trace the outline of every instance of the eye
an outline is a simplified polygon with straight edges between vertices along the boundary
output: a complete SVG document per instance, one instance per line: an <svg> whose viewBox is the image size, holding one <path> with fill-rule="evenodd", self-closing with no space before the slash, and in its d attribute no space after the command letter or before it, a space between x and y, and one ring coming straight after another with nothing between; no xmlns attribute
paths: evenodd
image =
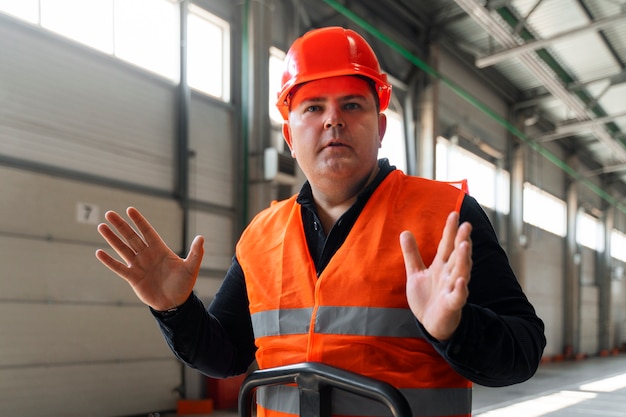
<svg viewBox="0 0 626 417"><path fill-rule="evenodd" d="M361 106L359 103L355 102L349 102L345 104L344 107L347 110L357 110L361 108Z"/></svg>
<svg viewBox="0 0 626 417"><path fill-rule="evenodd" d="M321 110L321 106L317 105L309 105L311 106L307 106L304 110L306 112L314 112L319 111Z"/></svg>

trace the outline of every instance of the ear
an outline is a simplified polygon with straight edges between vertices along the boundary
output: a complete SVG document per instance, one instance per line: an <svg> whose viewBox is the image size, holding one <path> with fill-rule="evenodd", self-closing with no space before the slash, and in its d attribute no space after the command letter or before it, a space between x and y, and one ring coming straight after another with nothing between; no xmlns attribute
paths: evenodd
<svg viewBox="0 0 626 417"><path fill-rule="evenodd" d="M379 143L379 149L382 145L382 141L384 136L386 132L387 124L387 119L385 114L380 112L379 117L378 123Z"/></svg>
<svg viewBox="0 0 626 417"><path fill-rule="evenodd" d="M282 129L282 133L285 140L291 151L291 155L294 159L296 156L295 151L292 145L292 140L289 126L288 122L283 122Z"/></svg>

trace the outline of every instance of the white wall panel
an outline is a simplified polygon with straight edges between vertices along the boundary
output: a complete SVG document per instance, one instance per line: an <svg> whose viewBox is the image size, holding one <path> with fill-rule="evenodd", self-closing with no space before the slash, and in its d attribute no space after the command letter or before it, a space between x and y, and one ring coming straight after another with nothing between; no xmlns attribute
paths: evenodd
<svg viewBox="0 0 626 417"><path fill-rule="evenodd" d="M580 352L589 355L595 355L599 353L599 340L598 338L599 330L598 326L599 322L599 292L597 286L581 286L581 311L580 348Z"/></svg>
<svg viewBox="0 0 626 417"><path fill-rule="evenodd" d="M612 280L611 283L612 302L611 317L611 347L619 347L626 346L626 280L622 279L623 280Z"/></svg>
<svg viewBox="0 0 626 417"><path fill-rule="evenodd" d="M578 199L584 207L588 207L599 208L604 207L605 202L596 192L591 190L588 186L584 185L580 185L579 190L579 195ZM601 181L601 176L597 175L598 176L586 176L586 179L593 184L601 189L608 192L610 196L612 193L610 188L606 187L606 184Z"/></svg>
<svg viewBox="0 0 626 417"><path fill-rule="evenodd" d="M147 360L142 362L98 363L54 366L42 368L0 368L0 416L37 417L61 416L66 417L105 417L147 414L154 411L172 410L176 408L176 398L173 391L177 386L171 381L179 381L180 366L174 359L164 360Z"/></svg>
<svg viewBox="0 0 626 417"><path fill-rule="evenodd" d="M109 305L102 305L2 302L0 306L0 369L13 367L44 368L61 364L81 364L89 362L115 361L128 362L151 360L169 360L172 355L147 307L142 305L117 307Z"/></svg>
<svg viewBox="0 0 626 417"><path fill-rule="evenodd" d="M235 167L234 168L233 143L235 138L232 109L222 105L217 105L209 100L197 98L192 101L190 121L190 147L195 154L190 159L190 195L197 200L227 206L234 205L233 187Z"/></svg>
<svg viewBox="0 0 626 417"><path fill-rule="evenodd" d="M547 357L562 353L563 341L563 274L559 260L563 258L563 243L561 238L538 229L532 228L528 247L525 252L525 268L526 273L524 277L525 291L529 299L536 309L538 316L544 321L547 343L544 353Z"/></svg>
<svg viewBox="0 0 626 417"><path fill-rule="evenodd" d="M219 215L201 212L192 212L190 223L190 237L197 235L201 235L205 237L204 254L202 265L203 268L227 270L231 263L234 252L234 244L232 240L232 231L233 229L232 220Z"/></svg>
<svg viewBox="0 0 626 417"><path fill-rule="evenodd" d="M589 355L594 355L599 353L599 289L596 285L597 281L596 272L596 256L595 252L585 247L581 247L581 274L580 281L581 285L580 290L581 297L580 314L580 352Z"/></svg>
<svg viewBox="0 0 626 417"><path fill-rule="evenodd" d="M176 119L174 86L164 81L160 81L107 56L34 28L27 27L9 18L0 16L0 80L5 80L0 86L3 116L0 120L0 155L106 177L171 191L174 183L173 164Z"/></svg>
<svg viewBox="0 0 626 417"><path fill-rule="evenodd" d="M596 252L584 246L580 245L580 249L579 252L581 256L581 274L580 281L582 285L597 285L596 268Z"/></svg>
<svg viewBox="0 0 626 417"><path fill-rule="evenodd" d="M180 366L165 343L148 308L139 302L127 283L100 264L94 256L95 248L107 246L95 229L107 209L122 211L130 204L140 208L163 235L164 239L177 251L181 245L181 209L173 200L132 193L17 169L0 166L0 255L0 411L0 415L36 416L40 415L101 416L127 415L176 408L172 390L180 381ZM77 202L89 203L100 210L92 222L84 223L77 218Z"/></svg>
<svg viewBox="0 0 626 417"><path fill-rule="evenodd" d="M558 167L537 153L530 150L527 154L526 168L525 171L526 180L539 187L560 199L565 200L565 182L566 174ZM563 150L555 143L542 143L542 146L562 160L565 156ZM582 185L578 188L584 188Z"/></svg>
<svg viewBox="0 0 626 417"><path fill-rule="evenodd" d="M0 193L3 197L0 201L0 233L11 233L55 240L75 240L101 246L104 242L96 231L96 223L80 223L77 218L77 203L87 203L99 209L98 222L103 220L104 213L108 210L115 210L123 213L128 206L134 206L140 209L157 229L167 243L175 250L179 250L182 235L181 228L181 211L176 201L129 192L116 190L77 181L67 180L17 169L13 169L0 166Z"/></svg>
<svg viewBox="0 0 626 417"><path fill-rule="evenodd" d="M0 277L0 304L4 300L31 302L37 301L124 304L135 304L139 302L127 283L104 267L94 256L96 245L87 244L79 245L71 243L0 236L0 265L2 265L2 277Z"/></svg>
<svg viewBox="0 0 626 417"><path fill-rule="evenodd" d="M439 115L445 126L455 125L456 124L472 133L502 152L506 149L506 143L508 135L505 128L483 112L461 97L444 84L440 82L439 93ZM473 96L478 99L500 116L507 120L508 107L506 102L467 69L455 58L442 51L439 55L439 71Z"/></svg>
<svg viewBox="0 0 626 417"><path fill-rule="evenodd" d="M176 178L177 95L175 85L124 63L34 27L0 15L0 161L11 164L19 163L22 169L0 166L0 299L0 415L30 415L97 416L131 415L175 408L174 388L181 382L180 365L169 350L147 308L138 301L127 283L101 265L94 256L95 248L107 246L95 229L107 209L122 212L131 204L143 212L175 252L183 250L183 212L172 194ZM205 269L227 269L232 255L232 221L228 212L233 202L233 107L194 94L190 116L190 146L195 155L190 161L190 188L193 198L225 208L221 215L201 214L197 233L207 234ZM126 191L82 181L80 174L99 178L102 184L121 182L137 187L137 191ZM198 289L208 300L222 279L200 277ZM75 181L25 170L37 166L52 174L57 169L76 176ZM161 190L166 198L150 196L151 190ZM87 207L95 210L89 213L80 210Z"/></svg>
<svg viewBox="0 0 626 417"><path fill-rule="evenodd" d="M222 283L223 280L220 278L204 277L199 277L195 285L194 290L197 296L205 303L205 307L208 307L209 303L214 297Z"/></svg>

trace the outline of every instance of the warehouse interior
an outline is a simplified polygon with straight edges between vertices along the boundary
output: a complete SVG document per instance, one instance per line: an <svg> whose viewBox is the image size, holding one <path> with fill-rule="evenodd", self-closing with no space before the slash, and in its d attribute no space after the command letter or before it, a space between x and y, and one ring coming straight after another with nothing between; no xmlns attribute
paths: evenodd
<svg viewBox="0 0 626 417"><path fill-rule="evenodd" d="M283 58L292 41L314 27L343 26L359 32L371 44L393 86L387 133L380 154L408 174L446 181L468 179L470 193L483 205L525 293L545 324L547 341L543 363L586 361L626 354L626 1L622 0L241 0L100 0L93 2L46 0L0 1L0 318L0 416L134 416L175 411L180 399L209 399L211 390L234 390L185 367L172 355L150 313L128 286L99 263L93 253L105 245L96 228L108 210L122 212L131 205L142 210L172 249L184 256L196 234L205 236L205 254L195 291L207 304L213 298L230 264L238 237L254 215L270 204L297 193L305 180L282 138L281 121L274 106Z"/></svg>

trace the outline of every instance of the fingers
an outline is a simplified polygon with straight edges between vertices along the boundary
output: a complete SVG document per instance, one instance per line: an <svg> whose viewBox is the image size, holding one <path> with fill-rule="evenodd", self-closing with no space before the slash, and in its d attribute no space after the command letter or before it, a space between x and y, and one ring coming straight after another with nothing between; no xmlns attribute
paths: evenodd
<svg viewBox="0 0 626 417"><path fill-rule="evenodd" d="M437 256L440 262L454 265L456 260L459 256L459 250L463 242L467 242L467 248L471 249L471 241L470 237L471 231L471 225L467 222L465 222L459 226L458 224L459 214L456 212L451 212L447 218L437 252Z"/></svg>
<svg viewBox="0 0 626 417"><path fill-rule="evenodd" d="M126 273L128 270L127 266L112 257L102 249L98 249L95 254L96 258L103 264L108 268L119 276L127 280L128 278Z"/></svg>
<svg viewBox="0 0 626 417"><path fill-rule="evenodd" d="M456 279L461 278L464 286L469 282L472 264L471 225L466 222L458 226L459 213L451 212L447 218L435 257L429 269L438 276L446 276L445 285L452 293L457 285ZM416 273L427 269L422 259L415 239L411 232L405 231L399 236L407 274Z"/></svg>
<svg viewBox="0 0 626 417"><path fill-rule="evenodd" d="M103 224L98 225L97 230L100 234L110 246L111 248L115 250L122 259L128 263L130 263L131 259L135 255L135 251L128 246L126 242L119 238L117 234L111 230L111 228L107 224L101 223Z"/></svg>
<svg viewBox="0 0 626 417"><path fill-rule="evenodd" d="M199 269L203 257L204 249L203 250L204 238L199 235L194 238L191 244L189 252L185 262L189 262L193 269Z"/></svg>
<svg viewBox="0 0 626 417"><path fill-rule="evenodd" d="M439 243L437 252L437 256L440 257L442 262L447 262L454 248L454 246L458 228L458 218L459 216L457 212L451 212L447 217L443 232L442 237Z"/></svg>
<svg viewBox="0 0 626 417"><path fill-rule="evenodd" d="M460 310L466 303L467 299L469 295L469 291L466 280L462 278L457 278L454 283L453 289L449 292L448 297L448 305L450 309L455 310Z"/></svg>
<svg viewBox="0 0 626 417"><path fill-rule="evenodd" d="M421 257L415 238L411 232L407 231L403 231L400 235L400 243L405 265L405 268L408 276L421 271L426 268Z"/></svg>
<svg viewBox="0 0 626 417"><path fill-rule="evenodd" d="M142 236L141 236L131 227L127 221L122 218L119 214L113 211L107 211L105 214L105 219L114 227L125 242L125 246L129 248L136 254L145 249L147 245ZM107 242L122 256L122 255L116 246L114 246L107 238ZM98 230L105 229L99 225ZM106 236L102 236L106 239ZM115 242L119 245L119 242ZM121 243L122 241L118 239Z"/></svg>
<svg viewBox="0 0 626 417"><path fill-rule="evenodd" d="M143 238L148 246L152 246L155 244L159 244L163 242L160 236L149 222L136 208L132 207L128 207L127 212L128 216L133 222L143 237Z"/></svg>
<svg viewBox="0 0 626 417"><path fill-rule="evenodd" d="M458 225L459 213L453 212L447 217L441 239L432 263L426 268L420 254L416 239L410 231L403 231L399 237L407 274L407 300L413 313L431 335L438 340L445 340L449 339L460 323L462 307L466 304L469 293L468 283L470 278L471 268L471 226L468 222Z"/></svg>
<svg viewBox="0 0 626 417"><path fill-rule="evenodd" d="M111 224L102 223L98 225L97 229L100 234L115 251L127 264L124 268L129 265L136 255L148 247L162 242L161 238L150 224L136 208L128 207L127 213L139 231L139 233L123 218L116 211L107 211L104 218ZM115 269L118 274L120 267L101 254L98 259L111 269Z"/></svg>
<svg viewBox="0 0 626 417"><path fill-rule="evenodd" d="M472 227L469 223L465 222L458 227L455 238L453 250L448 259L448 263L450 270L450 275L453 277L463 277L467 283L470 277L472 262L472 245L470 236Z"/></svg>

